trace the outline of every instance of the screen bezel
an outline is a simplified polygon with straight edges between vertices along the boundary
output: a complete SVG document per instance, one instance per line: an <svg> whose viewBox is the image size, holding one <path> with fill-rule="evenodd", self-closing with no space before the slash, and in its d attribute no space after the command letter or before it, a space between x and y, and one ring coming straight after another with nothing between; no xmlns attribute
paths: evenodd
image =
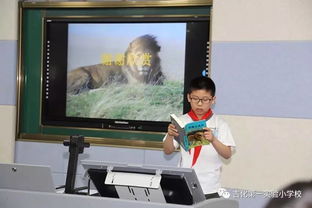
<svg viewBox="0 0 312 208"><path fill-rule="evenodd" d="M46 70L42 71L42 97L41 126L55 126L70 127L85 128L108 129L138 131L161 132L165 132L169 122L151 121L128 120L116 119L102 119L92 118L62 117L61 120L48 118L46 115L46 104L44 100L44 97L46 93L44 85L46 84ZM55 20L69 22L106 22L110 23L123 22L127 23L148 22L188 22L186 21L203 22L208 23L206 40L209 44L209 32L210 22L209 15L165 15L161 16L149 16L139 17L135 16L115 17L52 17L45 17L43 21L45 25L47 20L53 19ZM46 27L44 26L43 55L42 66L46 66ZM186 96L187 88L184 87L183 113L187 112L189 108ZM187 86L191 78L196 76L189 71L190 74L184 76L184 85ZM185 66L184 73L186 73L188 65L192 65L185 60ZM207 72L208 68L207 57L204 64L206 67ZM205 55L207 51L205 44Z"/></svg>

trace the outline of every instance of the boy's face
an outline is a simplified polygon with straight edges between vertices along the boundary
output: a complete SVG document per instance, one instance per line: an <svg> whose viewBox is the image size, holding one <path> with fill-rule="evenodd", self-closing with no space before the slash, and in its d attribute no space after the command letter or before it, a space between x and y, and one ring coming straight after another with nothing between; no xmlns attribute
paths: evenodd
<svg viewBox="0 0 312 208"><path fill-rule="evenodd" d="M193 91L187 95L188 101L190 104L192 109L198 118L201 119L208 111L215 102L215 95L214 97L212 96L210 91L202 90L195 90Z"/></svg>

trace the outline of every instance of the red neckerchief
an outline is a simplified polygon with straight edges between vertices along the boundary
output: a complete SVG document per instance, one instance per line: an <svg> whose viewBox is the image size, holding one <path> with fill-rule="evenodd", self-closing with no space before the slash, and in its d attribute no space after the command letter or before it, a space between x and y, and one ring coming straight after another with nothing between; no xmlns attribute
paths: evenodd
<svg viewBox="0 0 312 208"><path fill-rule="evenodd" d="M210 119L213 114L211 109L209 109L209 111L200 119L197 117L193 110L189 111L188 114L191 118L193 121L206 120ZM196 146L194 149L194 154L192 162L192 168L195 165L200 153L202 146ZM190 151L189 152L190 154Z"/></svg>

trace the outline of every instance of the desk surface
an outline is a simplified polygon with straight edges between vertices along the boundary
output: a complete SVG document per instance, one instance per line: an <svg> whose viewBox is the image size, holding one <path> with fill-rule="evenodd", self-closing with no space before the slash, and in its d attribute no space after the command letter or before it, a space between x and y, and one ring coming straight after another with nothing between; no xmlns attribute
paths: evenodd
<svg viewBox="0 0 312 208"><path fill-rule="evenodd" d="M118 208L122 207L133 208L197 208L238 208L238 202L234 200L222 199L212 199L201 202L194 205L184 205L168 204L149 202L136 201L102 197L87 196L81 195L60 194L54 193L48 193L29 191L25 191L6 189L0 189L0 208L43 208L41 207L49 208L57 208L61 207L72 208L82 207L95 208L103 208L103 205L108 208Z"/></svg>

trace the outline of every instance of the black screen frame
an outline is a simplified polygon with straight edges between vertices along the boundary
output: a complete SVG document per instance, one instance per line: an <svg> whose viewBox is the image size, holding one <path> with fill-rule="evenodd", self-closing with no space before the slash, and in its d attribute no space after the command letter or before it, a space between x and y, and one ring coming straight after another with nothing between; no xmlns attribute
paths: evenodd
<svg viewBox="0 0 312 208"><path fill-rule="evenodd" d="M75 17L45 17L44 22L42 74L42 98L41 125L53 126L74 127L88 128L105 129L130 130L141 131L165 132L169 122L156 121L111 119L86 118L70 117L66 117L66 78L67 70L59 70L62 69L67 69L67 50L62 46L67 45L67 35L58 36L58 33L49 33L52 22L60 25L58 29L63 30L67 30L67 23L75 22L92 23L135 23L142 22L146 23L151 22L188 22L187 29L192 32L187 34L186 44L187 46L185 63L183 113L189 111L190 107L187 101L187 93L190 80L202 74L204 68L206 71L206 75L208 75L208 55L207 46L209 43L209 36L210 20L208 15L199 16L145 17L107 17L103 18L95 17L91 18ZM197 29L193 30L192 28L201 24L206 28L202 30ZM50 49L57 50L52 55ZM53 65L54 60L62 60ZM56 40L57 45L53 45ZM61 34L67 34L63 32Z"/></svg>

